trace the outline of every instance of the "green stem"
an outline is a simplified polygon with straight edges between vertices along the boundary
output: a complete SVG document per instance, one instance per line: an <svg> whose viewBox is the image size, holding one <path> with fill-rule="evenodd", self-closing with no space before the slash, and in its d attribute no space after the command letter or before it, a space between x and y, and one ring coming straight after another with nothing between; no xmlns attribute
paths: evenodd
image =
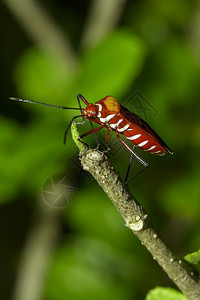
<svg viewBox="0 0 200 300"><path fill-rule="evenodd" d="M77 129L76 123L72 123L71 128L72 137L77 147L79 148L80 154L84 152L86 150L86 146L82 143L80 142L78 138L79 138L80 135Z"/></svg>

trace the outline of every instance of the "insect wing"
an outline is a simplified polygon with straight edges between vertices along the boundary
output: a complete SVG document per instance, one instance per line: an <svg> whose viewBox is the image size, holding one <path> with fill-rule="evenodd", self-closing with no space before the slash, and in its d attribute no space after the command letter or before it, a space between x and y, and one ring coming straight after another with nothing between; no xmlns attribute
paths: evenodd
<svg viewBox="0 0 200 300"><path fill-rule="evenodd" d="M148 125L146 121L145 121L137 115L121 105L120 110L121 114L130 122L134 124L134 126L135 126L145 133L152 137L154 139L161 144L162 147L166 149L169 153L173 154L173 153L170 149L157 133Z"/></svg>

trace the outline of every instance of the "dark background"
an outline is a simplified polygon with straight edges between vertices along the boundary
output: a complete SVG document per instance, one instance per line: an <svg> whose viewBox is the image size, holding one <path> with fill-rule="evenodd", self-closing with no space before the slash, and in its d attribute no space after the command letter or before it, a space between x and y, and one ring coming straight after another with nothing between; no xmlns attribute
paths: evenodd
<svg viewBox="0 0 200 300"><path fill-rule="evenodd" d="M1 0L0 5L0 37L1 43L0 94L1 100L0 133L0 299L26 300L103 299L144 299L149 290L159 286L175 287L147 251L125 226L121 217L111 202L92 178L80 168L77 149L69 132L66 146L63 145L63 135L68 123L78 111L66 111L24 103L11 102L7 99L12 96L54 104L77 107L76 95L81 92L89 102L94 102L108 95L115 97L119 102L140 115L154 128L174 152L173 156L156 157L138 150L138 154L150 165L147 171L130 183L130 187L136 197L149 213L153 221L162 232L173 249L183 256L199 249L200 239L199 231L200 227L199 211L200 207L200 155L199 81L200 43L200 6L198 1L173 0L167 1L65 1L61 0L37 1ZM130 155L116 140L113 133L112 138L112 152L108 155L113 164L124 178ZM142 168L135 160L132 167L132 175ZM103 148L105 144L105 131L98 133ZM87 137L86 142L95 147L95 137ZM90 128L89 124L78 127L83 134Z"/></svg>

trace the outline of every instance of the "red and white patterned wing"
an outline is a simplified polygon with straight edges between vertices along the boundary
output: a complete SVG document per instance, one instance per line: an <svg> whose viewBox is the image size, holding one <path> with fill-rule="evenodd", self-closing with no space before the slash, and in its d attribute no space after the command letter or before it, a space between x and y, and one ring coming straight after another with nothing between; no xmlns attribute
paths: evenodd
<svg viewBox="0 0 200 300"><path fill-rule="evenodd" d="M173 153L171 150L161 138L147 123L147 122L134 113L130 111L121 105L120 109L120 113L123 115L126 120L134 124L135 128L136 127L143 132L151 137L163 147L168 152L172 154Z"/></svg>

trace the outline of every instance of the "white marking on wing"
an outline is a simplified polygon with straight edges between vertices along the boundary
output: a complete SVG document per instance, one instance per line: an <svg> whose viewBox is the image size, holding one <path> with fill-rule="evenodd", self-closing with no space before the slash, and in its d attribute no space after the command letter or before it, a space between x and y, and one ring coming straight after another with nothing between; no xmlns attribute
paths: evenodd
<svg viewBox="0 0 200 300"><path fill-rule="evenodd" d="M127 139L132 140L138 139L141 135L142 134L137 134L130 137L127 137Z"/></svg>
<svg viewBox="0 0 200 300"><path fill-rule="evenodd" d="M99 112L103 111L102 110L102 105L100 104L96 104L99 108Z"/></svg>
<svg viewBox="0 0 200 300"><path fill-rule="evenodd" d="M116 125L119 126L119 125L123 120L124 119L120 119L117 123Z"/></svg>
<svg viewBox="0 0 200 300"><path fill-rule="evenodd" d="M116 129L117 125L116 127L117 124L116 123L114 124L110 124L110 126L112 129Z"/></svg>
<svg viewBox="0 0 200 300"><path fill-rule="evenodd" d="M115 114L110 114L112 115L108 115L105 119L106 122L110 121L114 116L115 118Z"/></svg>
<svg viewBox="0 0 200 300"><path fill-rule="evenodd" d="M128 128L127 131L129 131L134 130L132 128Z"/></svg>
<svg viewBox="0 0 200 300"><path fill-rule="evenodd" d="M129 126L129 124L126 124L124 127L117 129L119 132L124 132Z"/></svg>
<svg viewBox="0 0 200 300"><path fill-rule="evenodd" d="M111 124L110 125L111 128L116 129L118 126L123 120L124 119L120 119L117 123Z"/></svg>
<svg viewBox="0 0 200 300"><path fill-rule="evenodd" d="M147 151L153 150L153 149L157 147L155 145L146 150Z"/></svg>
<svg viewBox="0 0 200 300"><path fill-rule="evenodd" d="M99 111L97 115L98 118L101 118L102 105L100 104L96 104L99 108L98 107Z"/></svg>
<svg viewBox="0 0 200 300"><path fill-rule="evenodd" d="M147 140L145 141L144 141L137 145L139 147L141 147L145 145L150 141Z"/></svg>
<svg viewBox="0 0 200 300"><path fill-rule="evenodd" d="M162 151L160 150L155 152L153 153L155 154L160 153Z"/></svg>
<svg viewBox="0 0 200 300"><path fill-rule="evenodd" d="M100 118L100 120L103 124L104 122L105 124L106 118Z"/></svg>

